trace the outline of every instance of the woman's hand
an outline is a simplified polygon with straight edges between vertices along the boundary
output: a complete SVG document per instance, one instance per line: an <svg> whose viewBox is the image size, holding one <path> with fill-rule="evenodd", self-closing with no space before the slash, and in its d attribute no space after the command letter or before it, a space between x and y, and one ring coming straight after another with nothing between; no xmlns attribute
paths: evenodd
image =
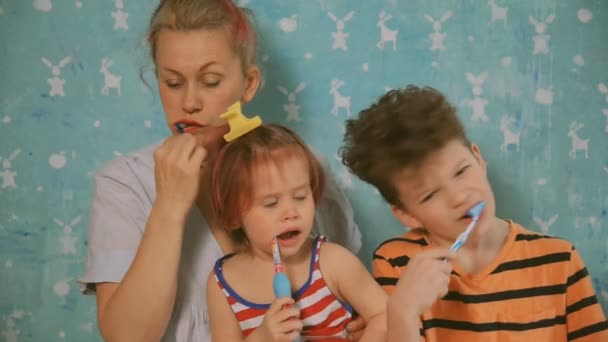
<svg viewBox="0 0 608 342"><path fill-rule="evenodd" d="M228 125L216 127L205 127L191 133L186 133L172 136L168 138L155 150L154 157L157 200L167 203L173 208L185 213L190 209L197 196L202 172L201 168L206 164L208 160L216 154L224 143L222 136L229 131Z"/></svg>
<svg viewBox="0 0 608 342"><path fill-rule="evenodd" d="M256 341L281 342L290 342L294 341L296 337L302 329L303 325L302 321L299 318L299 310L293 306L289 307L286 307L294 304L294 299L287 297L283 297L275 300L271 305L264 317L262 324L255 330L256 337Z"/></svg>

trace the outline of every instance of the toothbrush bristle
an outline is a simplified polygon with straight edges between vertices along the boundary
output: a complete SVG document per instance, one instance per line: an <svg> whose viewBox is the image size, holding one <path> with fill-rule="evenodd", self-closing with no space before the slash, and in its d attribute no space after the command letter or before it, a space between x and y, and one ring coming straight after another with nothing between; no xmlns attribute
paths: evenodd
<svg viewBox="0 0 608 342"><path fill-rule="evenodd" d="M279 249L278 242L276 237L273 237L272 242L272 246L273 260L275 265L281 264L281 258Z"/></svg>
<svg viewBox="0 0 608 342"><path fill-rule="evenodd" d="M472 218L479 218L482 212L485 207L485 203L483 201L478 203L470 209L469 210L467 213L468 216Z"/></svg>

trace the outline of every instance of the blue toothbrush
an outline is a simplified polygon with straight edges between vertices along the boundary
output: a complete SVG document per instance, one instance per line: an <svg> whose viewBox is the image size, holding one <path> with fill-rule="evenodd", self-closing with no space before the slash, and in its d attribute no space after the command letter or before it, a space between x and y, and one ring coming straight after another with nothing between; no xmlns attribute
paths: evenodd
<svg viewBox="0 0 608 342"><path fill-rule="evenodd" d="M482 201L473 206L467 213L467 216L471 217L472 220L465 230L465 231L460 234L454 243L450 248L450 251L452 255L465 243L476 225L482 212L485 207L485 203Z"/></svg>
<svg viewBox="0 0 608 342"><path fill-rule="evenodd" d="M289 279L285 273L283 272L283 268L277 239L274 237L272 241L272 246L273 260L275 272L273 279L273 287L274 293L276 298L287 297L291 297L291 285ZM294 342L300 342L300 335L298 334Z"/></svg>

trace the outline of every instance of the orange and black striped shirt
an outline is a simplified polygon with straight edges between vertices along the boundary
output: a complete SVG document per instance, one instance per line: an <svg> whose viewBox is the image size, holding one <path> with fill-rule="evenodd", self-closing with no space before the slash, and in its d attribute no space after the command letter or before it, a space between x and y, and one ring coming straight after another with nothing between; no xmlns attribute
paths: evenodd
<svg viewBox="0 0 608 342"><path fill-rule="evenodd" d="M474 274L465 274L456 265L451 276L448 295L436 302L421 315L420 330L423 341L531 341L540 342L549 341L608 342L608 323L598 301L585 265L577 250L565 240L535 233L510 222L509 236L497 258L485 269ZM411 257L432 245L423 233L413 230L399 237L388 240L381 244L374 253L372 267L373 275L383 288L390 294Z"/></svg>

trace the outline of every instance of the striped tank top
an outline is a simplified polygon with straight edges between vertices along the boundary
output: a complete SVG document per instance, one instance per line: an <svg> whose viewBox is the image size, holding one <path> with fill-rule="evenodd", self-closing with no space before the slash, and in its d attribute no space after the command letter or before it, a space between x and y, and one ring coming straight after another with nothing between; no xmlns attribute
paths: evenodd
<svg viewBox="0 0 608 342"><path fill-rule="evenodd" d="M341 301L331 292L324 279L319 266L319 251L326 238L319 236L314 241L311 255L309 276L306 282L293 296L296 306L300 311L300 318L303 322L302 336L317 337L346 337L346 325L352 320L352 310L349 305ZM224 277L222 267L223 262L235 254L230 254L223 257L216 262L214 269L215 280L226 297L238 321L244 338L261 325L264 316L270 305L253 303L242 298L229 286Z"/></svg>

